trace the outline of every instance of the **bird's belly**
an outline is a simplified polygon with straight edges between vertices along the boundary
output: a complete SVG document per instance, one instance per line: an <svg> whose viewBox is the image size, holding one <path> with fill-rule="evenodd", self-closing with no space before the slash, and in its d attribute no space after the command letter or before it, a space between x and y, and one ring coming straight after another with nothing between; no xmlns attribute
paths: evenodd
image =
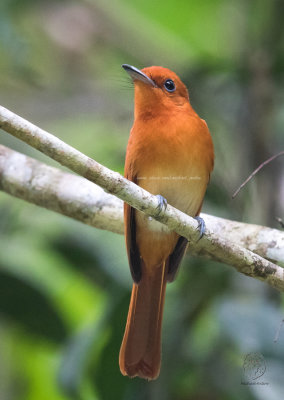
<svg viewBox="0 0 284 400"><path fill-rule="evenodd" d="M158 168L152 169L150 173L146 171L143 175L139 176L137 182L139 186L153 194L163 196L169 204L191 216L196 216L202 203L208 181L208 174L201 168L182 168L177 165L176 168ZM160 226L164 224L157 223L150 219L146 218L153 230L165 230Z"/></svg>
<svg viewBox="0 0 284 400"><path fill-rule="evenodd" d="M169 172L165 168L161 169L151 169L151 174L146 172L141 176L137 183L146 190L155 195L162 195L167 201L167 203L191 216L196 216L200 209L207 185L208 177L194 169L184 169L172 168ZM166 226L141 212L135 211L136 227L136 240L142 257L146 262L151 260L158 264L162 259L166 259L172 252L178 240L178 235Z"/></svg>

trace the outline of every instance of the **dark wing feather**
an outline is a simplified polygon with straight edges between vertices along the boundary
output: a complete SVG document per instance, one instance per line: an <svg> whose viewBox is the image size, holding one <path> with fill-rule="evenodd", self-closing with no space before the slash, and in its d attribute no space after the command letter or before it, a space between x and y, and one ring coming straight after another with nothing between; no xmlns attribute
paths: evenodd
<svg viewBox="0 0 284 400"><path fill-rule="evenodd" d="M179 238L175 247L168 259L168 271L167 280L168 282L172 282L175 278L178 271L179 266L185 253L187 249L188 241L187 239L183 237L179 237Z"/></svg>
<svg viewBox="0 0 284 400"><path fill-rule="evenodd" d="M139 250L136 241L136 232L135 213L135 209L126 203L124 203L124 216L125 234L127 251L130 269L132 277L135 283L139 283L142 275L141 260ZM126 178L136 183L136 179L126 176Z"/></svg>

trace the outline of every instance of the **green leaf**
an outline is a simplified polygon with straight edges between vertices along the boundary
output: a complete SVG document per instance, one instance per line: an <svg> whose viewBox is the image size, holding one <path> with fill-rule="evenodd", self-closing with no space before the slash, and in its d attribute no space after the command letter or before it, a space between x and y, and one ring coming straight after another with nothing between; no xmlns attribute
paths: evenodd
<svg viewBox="0 0 284 400"><path fill-rule="evenodd" d="M9 320L20 325L34 335L38 336L42 339L47 339L56 342L62 342L67 337L67 332L65 324L44 293L29 283L10 274L4 271L0 271L0 313Z"/></svg>

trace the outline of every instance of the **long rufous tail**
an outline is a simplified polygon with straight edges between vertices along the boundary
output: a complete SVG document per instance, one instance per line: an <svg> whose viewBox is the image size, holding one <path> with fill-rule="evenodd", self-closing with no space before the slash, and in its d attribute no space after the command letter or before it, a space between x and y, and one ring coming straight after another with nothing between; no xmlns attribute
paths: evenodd
<svg viewBox="0 0 284 400"><path fill-rule="evenodd" d="M161 357L161 333L163 310L167 277L165 262L152 268L143 268L141 281L137 284L133 284L131 299L129 309L125 331L120 351L119 360L120 369L122 374L132 377L137 376L150 380L158 377L160 369Z"/></svg>

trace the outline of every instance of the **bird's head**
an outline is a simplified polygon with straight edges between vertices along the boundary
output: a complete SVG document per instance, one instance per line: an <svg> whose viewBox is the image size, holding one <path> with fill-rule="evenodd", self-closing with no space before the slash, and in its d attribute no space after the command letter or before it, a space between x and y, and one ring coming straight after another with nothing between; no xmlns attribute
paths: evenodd
<svg viewBox="0 0 284 400"><path fill-rule="evenodd" d="M141 70L127 64L123 64L122 66L131 77L134 83L135 91L135 116L147 113L153 114L167 112L170 110L174 110L176 107L189 106L189 95L186 87L177 75L169 69L158 66L147 67Z"/></svg>

